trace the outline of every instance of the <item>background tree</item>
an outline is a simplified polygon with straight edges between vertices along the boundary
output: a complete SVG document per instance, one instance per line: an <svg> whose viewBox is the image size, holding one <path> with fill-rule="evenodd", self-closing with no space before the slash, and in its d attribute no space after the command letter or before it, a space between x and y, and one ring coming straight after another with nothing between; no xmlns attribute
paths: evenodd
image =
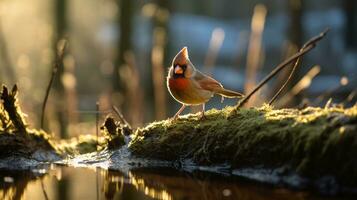
<svg viewBox="0 0 357 200"><path fill-rule="evenodd" d="M0 81L6 81L5 83L9 84L7 85L12 85L16 83L16 78L15 71L9 56L8 51L7 43L2 29L1 18L0 19L0 60L1 58L0 65L1 63L0 72L1 76L0 77Z"/></svg>
<svg viewBox="0 0 357 200"><path fill-rule="evenodd" d="M65 91L64 85L62 79L64 72L63 62L60 62L56 77L54 80L54 93L56 104L54 107L59 126L60 136L62 138L68 138L67 127L68 123L67 114L68 111L65 110L66 106ZM65 38L67 29L67 21L66 17L67 13L67 0L56 0L54 4L54 27L53 48L54 56L55 56L54 60L59 60L56 58L60 55L57 54L59 46L59 41Z"/></svg>
<svg viewBox="0 0 357 200"><path fill-rule="evenodd" d="M65 71L64 66L62 60L61 60L56 76L54 80L54 94L56 105L54 106L54 110L58 121L60 134L60 138L67 138L68 136L67 125L68 127L68 111L66 110L67 106L67 102L65 96L65 88L62 79ZM67 0L55 0L54 5L54 28L53 47L53 51L55 56L54 60L56 61L58 56L58 48L61 48L59 42L60 40L65 38L66 36L68 26L67 15ZM58 195L59 199L69 199L69 194L70 180L64 177L58 185Z"/></svg>
<svg viewBox="0 0 357 200"><path fill-rule="evenodd" d="M346 18L345 29L345 42L347 47L350 48L357 48L357 13L357 1L353 0L345 0L344 2L345 20Z"/></svg>
<svg viewBox="0 0 357 200"><path fill-rule="evenodd" d="M169 11L170 4L169 1L163 0L156 0L155 2L156 8L152 19L153 21L153 34L152 38L153 44L151 55L152 71L152 76L154 93L155 111L155 119L163 119L167 116L166 101L166 91L165 80L166 70L165 64L168 64L170 62L167 57L168 31L168 24L170 12Z"/></svg>
<svg viewBox="0 0 357 200"><path fill-rule="evenodd" d="M133 11L134 9L132 0L117 0L117 4L119 5L119 13L117 21L118 21L118 28L119 38L117 42L117 52L116 57L114 63L114 70L112 78L113 96L114 96L113 101L116 106L123 107L124 115L127 111L123 105L125 104L124 100L126 96L126 86L125 79L130 77L123 77L122 70L125 66L126 62L125 61L125 54L131 50L132 46L132 25Z"/></svg>
<svg viewBox="0 0 357 200"><path fill-rule="evenodd" d="M287 49L288 47L288 52L286 56L289 56L295 53L296 53L303 43L304 37L303 17L305 4L304 0L288 0L288 14L289 18L288 29L288 44ZM285 91L288 91L292 86L296 84L296 83L300 78L298 75L302 73L298 73L301 71L299 67L298 66L295 72L294 72L296 75L292 77L291 81L288 83L287 88ZM294 98L294 101L290 102L294 105L299 104L298 102L300 102L302 97L298 96ZM285 77L287 77L291 70L291 68L286 71L289 73L285 73Z"/></svg>

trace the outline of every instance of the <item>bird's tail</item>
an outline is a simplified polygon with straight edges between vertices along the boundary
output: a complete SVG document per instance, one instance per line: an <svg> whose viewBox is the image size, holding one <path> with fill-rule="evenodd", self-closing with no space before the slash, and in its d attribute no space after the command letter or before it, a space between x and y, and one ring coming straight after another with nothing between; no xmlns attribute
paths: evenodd
<svg viewBox="0 0 357 200"><path fill-rule="evenodd" d="M220 90L216 91L216 93L224 97L231 98L242 98L244 95L240 93L230 90L222 88Z"/></svg>

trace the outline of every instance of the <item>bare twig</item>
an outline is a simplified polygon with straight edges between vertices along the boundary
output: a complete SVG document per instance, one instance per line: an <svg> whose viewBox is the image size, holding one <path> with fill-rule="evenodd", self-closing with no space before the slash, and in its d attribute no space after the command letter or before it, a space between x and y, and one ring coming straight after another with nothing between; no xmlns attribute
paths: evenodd
<svg viewBox="0 0 357 200"><path fill-rule="evenodd" d="M96 147L98 148L96 148L98 151L99 138L98 140L99 136L99 102L96 102L96 139L97 143Z"/></svg>
<svg viewBox="0 0 357 200"><path fill-rule="evenodd" d="M342 103L344 104L351 103L353 99L353 98L357 96L357 90L353 90Z"/></svg>
<svg viewBox="0 0 357 200"><path fill-rule="evenodd" d="M282 98L281 97L277 103L278 105L282 106L286 106L293 98L295 96L310 86L312 81L320 72L320 66L316 65L317 66L312 67L295 85L291 88L287 94L285 94Z"/></svg>
<svg viewBox="0 0 357 200"><path fill-rule="evenodd" d="M49 200L48 195L44 186L43 179L41 179L41 185L42 191L44 195L45 200Z"/></svg>
<svg viewBox="0 0 357 200"><path fill-rule="evenodd" d="M293 76L294 73L300 62L301 58L302 57L298 57L295 62L291 71L288 78L287 78L285 82L274 96L270 101L269 104L270 106L276 99L287 85L289 81L290 81ZM322 35L320 34L320 35L311 39L306 43L303 46L299 51L300 52L302 51L310 45L315 45L317 41L318 41L323 38L318 37ZM324 36L327 33L328 29L322 33Z"/></svg>
<svg viewBox="0 0 357 200"><path fill-rule="evenodd" d="M326 29L326 30L322 32L317 36L316 36L311 39L303 46L303 50L298 52L282 63L280 64L263 79L251 92L238 102L237 108L238 107L239 108L243 106L250 98L253 95L264 85L270 80L278 73L287 66L294 61L304 55L315 47L317 42L321 40L327 33L330 29Z"/></svg>
<svg viewBox="0 0 357 200"><path fill-rule="evenodd" d="M130 130L131 129L132 129L131 125L127 122L120 111L117 107L113 105L112 107L115 112L119 118L120 122L128 126Z"/></svg>
<svg viewBox="0 0 357 200"><path fill-rule="evenodd" d="M99 184L99 169L100 171L99 167L96 167L96 200L99 200L100 199Z"/></svg>
<svg viewBox="0 0 357 200"><path fill-rule="evenodd" d="M51 76L50 81L47 87L45 96L43 101L41 115L41 129L43 129L44 125L45 110L49 94L54 80L58 70L61 67L63 60L65 49L67 46L67 40L63 40L63 44L61 48L58 49L56 53L57 53L56 59L53 65L52 73Z"/></svg>
<svg viewBox="0 0 357 200"><path fill-rule="evenodd" d="M277 92L272 98L269 103L270 106L277 98L281 93L293 76L294 73L296 69L300 62L300 58L297 58L295 62L291 71L288 77L284 83ZM301 48L300 52L302 50Z"/></svg>

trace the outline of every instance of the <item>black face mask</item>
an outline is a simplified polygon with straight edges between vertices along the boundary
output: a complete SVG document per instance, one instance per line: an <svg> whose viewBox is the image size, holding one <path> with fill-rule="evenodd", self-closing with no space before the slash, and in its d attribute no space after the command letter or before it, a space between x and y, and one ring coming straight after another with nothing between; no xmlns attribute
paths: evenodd
<svg viewBox="0 0 357 200"><path fill-rule="evenodd" d="M184 74L187 67L186 65L178 65L179 66L182 70L183 72L179 74L176 74L175 72L175 68L177 65L175 65L172 67L174 68L173 71L174 69L173 74L173 78L184 78Z"/></svg>

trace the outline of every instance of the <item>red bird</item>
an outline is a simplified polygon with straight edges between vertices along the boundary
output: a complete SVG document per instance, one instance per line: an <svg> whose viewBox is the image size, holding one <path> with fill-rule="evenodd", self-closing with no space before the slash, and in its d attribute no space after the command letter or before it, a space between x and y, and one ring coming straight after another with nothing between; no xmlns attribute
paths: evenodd
<svg viewBox="0 0 357 200"><path fill-rule="evenodd" d="M211 99L214 94L218 94L223 97L234 98L240 98L244 96L240 93L223 88L222 84L214 79L196 69L189 59L187 47L184 47L174 58L167 77L167 86L170 93L174 99L182 104L182 106L175 115L172 119L176 119L186 106L191 105L202 105L201 119L204 117L205 103Z"/></svg>

